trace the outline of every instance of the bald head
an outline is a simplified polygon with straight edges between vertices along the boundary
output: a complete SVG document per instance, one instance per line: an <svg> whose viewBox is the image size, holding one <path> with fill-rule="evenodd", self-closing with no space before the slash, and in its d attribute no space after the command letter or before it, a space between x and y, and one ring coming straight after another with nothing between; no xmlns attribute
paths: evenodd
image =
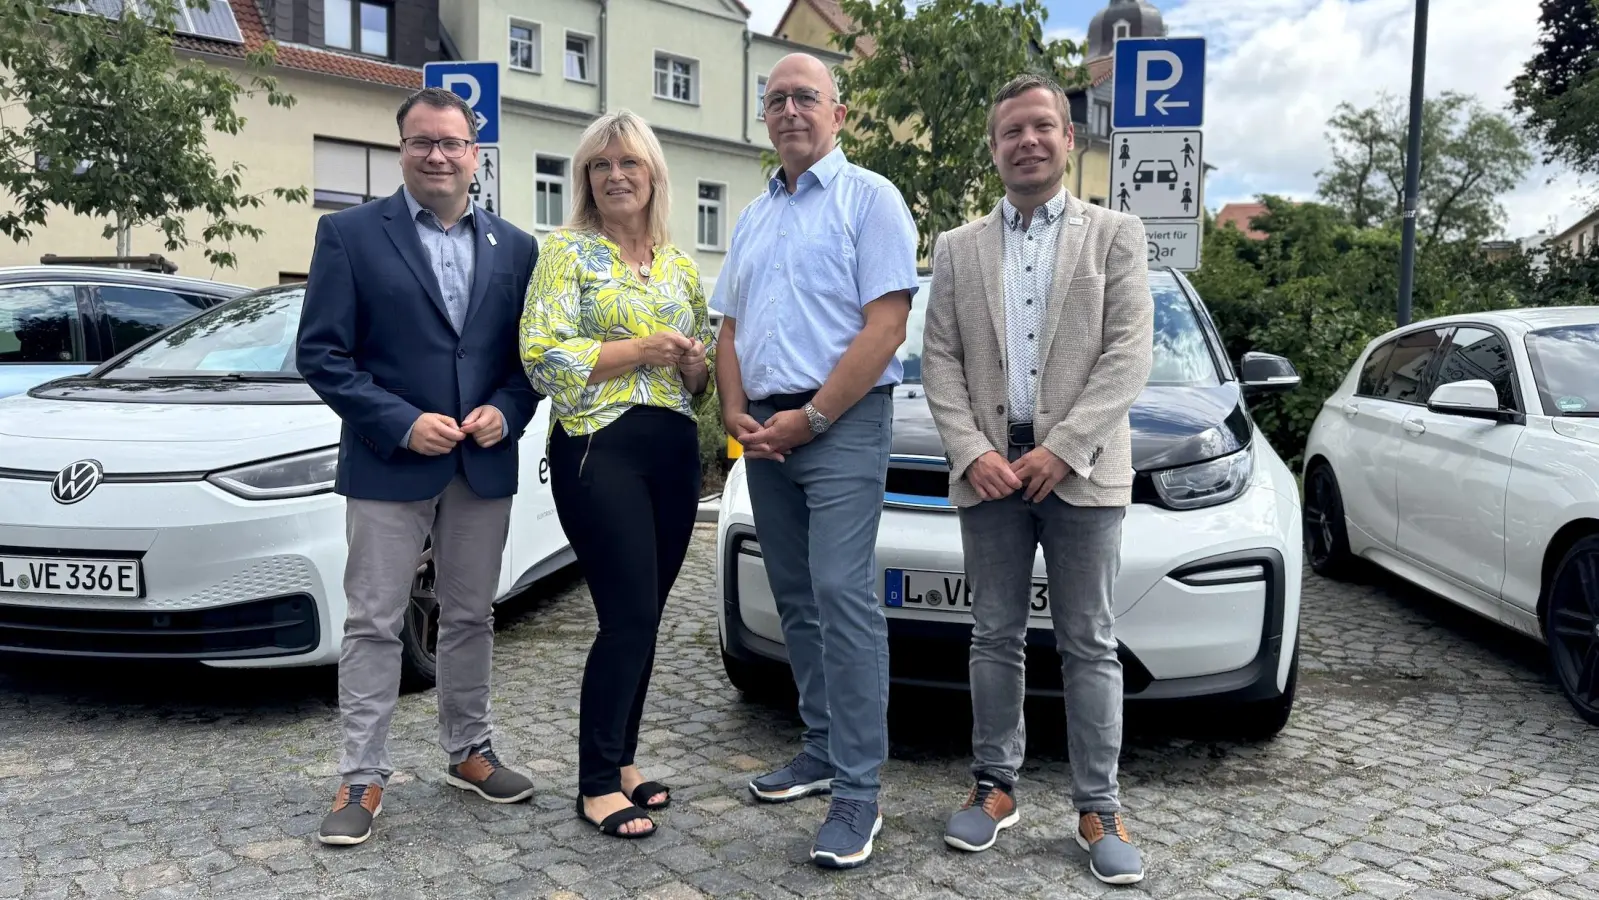
<svg viewBox="0 0 1599 900"><path fill-rule="evenodd" d="M830 98L837 99L838 91L830 70L820 59L808 53L798 52L783 56L773 68L768 77L769 85L780 81L780 77L792 80L796 79L800 83L820 91Z"/></svg>

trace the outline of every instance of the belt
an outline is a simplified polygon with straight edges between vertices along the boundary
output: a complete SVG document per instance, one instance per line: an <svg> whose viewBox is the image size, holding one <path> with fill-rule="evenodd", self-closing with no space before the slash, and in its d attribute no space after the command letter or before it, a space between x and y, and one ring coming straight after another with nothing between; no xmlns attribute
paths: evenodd
<svg viewBox="0 0 1599 900"><path fill-rule="evenodd" d="M1032 422L1014 422L1008 424L1008 436L1009 444L1014 447L1032 447L1036 446L1034 427Z"/></svg>
<svg viewBox="0 0 1599 900"><path fill-rule="evenodd" d="M757 402L769 404L780 411L801 409L812 400L818 391L813 389L804 392L783 394L773 394L764 398L756 399L752 398L752 402ZM868 394L881 393L891 394L895 386L891 384L875 386L867 392Z"/></svg>

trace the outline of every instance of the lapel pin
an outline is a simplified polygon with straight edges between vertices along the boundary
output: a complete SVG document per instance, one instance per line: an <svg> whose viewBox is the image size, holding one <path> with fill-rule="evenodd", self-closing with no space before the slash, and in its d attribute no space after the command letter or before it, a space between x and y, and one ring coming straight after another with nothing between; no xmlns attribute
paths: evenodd
<svg viewBox="0 0 1599 900"><path fill-rule="evenodd" d="M496 236L491 232L487 236L488 243L492 246L497 245Z"/></svg>
<svg viewBox="0 0 1599 900"><path fill-rule="evenodd" d="M1080 216L1070 216L1067 221L1070 225L1079 226L1085 224L1085 219Z"/></svg>

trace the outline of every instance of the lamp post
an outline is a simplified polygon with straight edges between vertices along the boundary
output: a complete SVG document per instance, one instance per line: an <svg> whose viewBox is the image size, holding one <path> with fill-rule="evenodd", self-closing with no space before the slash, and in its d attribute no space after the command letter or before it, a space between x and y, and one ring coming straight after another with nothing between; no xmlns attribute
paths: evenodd
<svg viewBox="0 0 1599 900"><path fill-rule="evenodd" d="M1410 324L1414 273L1419 177L1421 149L1425 70L1428 0L1417 0L1414 28L1414 40L1411 82L1410 114L1404 191L1403 232L1397 320L1400 327Z"/></svg>

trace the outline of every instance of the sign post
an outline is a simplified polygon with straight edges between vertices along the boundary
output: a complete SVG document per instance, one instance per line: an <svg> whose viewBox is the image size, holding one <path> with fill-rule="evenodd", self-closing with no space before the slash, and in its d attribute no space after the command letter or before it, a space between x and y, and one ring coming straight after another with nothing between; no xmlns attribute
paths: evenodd
<svg viewBox="0 0 1599 900"><path fill-rule="evenodd" d="M501 216L499 137L501 122L500 64L493 60L431 62L424 64L424 86L450 90L463 98L476 117L479 165L470 189L473 199L487 211Z"/></svg>
<svg viewBox="0 0 1599 900"><path fill-rule="evenodd" d="M1203 144L1205 53L1204 38L1122 38L1115 45L1109 198L1110 208L1140 217L1146 225L1149 264L1191 271L1200 267L1204 177Z"/></svg>

